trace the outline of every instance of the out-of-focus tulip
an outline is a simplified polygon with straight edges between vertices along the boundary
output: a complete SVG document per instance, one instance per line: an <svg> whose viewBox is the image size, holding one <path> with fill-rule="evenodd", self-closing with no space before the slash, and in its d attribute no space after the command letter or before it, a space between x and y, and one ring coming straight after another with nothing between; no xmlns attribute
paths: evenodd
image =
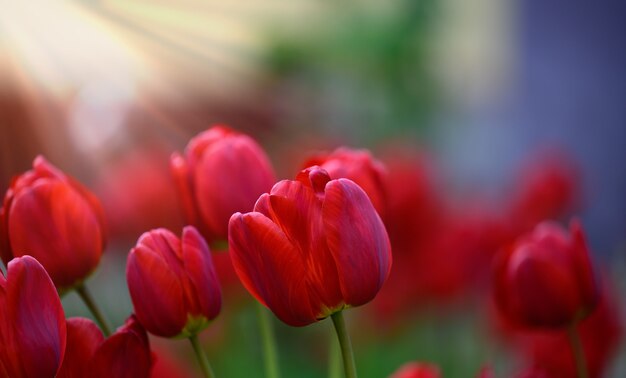
<svg viewBox="0 0 626 378"><path fill-rule="evenodd" d="M609 363L614 356L622 339L623 327L617 299L612 291L605 284L598 306L589 316L577 325L577 329L580 336L589 376L593 378L603 377ZM576 367L567 332L563 331L541 332L535 332L524 334L521 338L522 347L535 368L549 373L549 377L567 378L576 376Z"/></svg>
<svg viewBox="0 0 626 378"><path fill-rule="evenodd" d="M209 242L226 240L230 215L238 211L248 211L252 209L257 198L263 193L268 192L275 181L275 176L269 160L259 145L251 137L222 126L215 126L191 139L185 150L185 158L176 152L171 158L171 167L179 191L187 222L197 227Z"/></svg>
<svg viewBox="0 0 626 378"><path fill-rule="evenodd" d="M132 315L122 327L118 328L114 334L105 339L101 331L91 320L83 318L71 318L67 320L67 347L64 360L57 378L76 378L89 376L98 378L113 377L126 378L149 377L152 364L152 357L146 332Z"/></svg>
<svg viewBox="0 0 626 378"><path fill-rule="evenodd" d="M598 298L595 280L591 265L589 254L579 222L572 221L570 227L570 235L560 226L548 222L538 225L533 232L519 239L513 246L496 257L495 266L494 292L496 304L505 317L514 324L532 328L556 328L569 326L589 313L596 304Z"/></svg>
<svg viewBox="0 0 626 378"><path fill-rule="evenodd" d="M439 368L435 365L426 363L410 362L403 365L391 375L390 374L389 378L438 378L441 376Z"/></svg>
<svg viewBox="0 0 626 378"><path fill-rule="evenodd" d="M81 283L97 266L100 260L104 245L103 213L97 198L76 181L63 173L39 156L34 160L33 169L15 178L5 196L3 207L0 211L0 250L5 263L16 257L28 254L36 258L44 267L59 290L63 291Z"/></svg>
<svg viewBox="0 0 626 378"><path fill-rule="evenodd" d="M199 232L192 226L188 226L183 229L182 240L166 229L157 229L143 234L129 254L126 273L128 285L136 316L149 332L159 336L168 337L194 335L203 329L219 314L221 306L221 294L219 284L215 273L209 248Z"/></svg>
<svg viewBox="0 0 626 378"><path fill-rule="evenodd" d="M33 258L29 256L14 258L8 265L6 279L0 271L0 377L54 377L61 365L65 351L66 339L66 323L62 306L54 285L44 268Z"/></svg>
<svg viewBox="0 0 626 378"><path fill-rule="evenodd" d="M262 303L284 322L293 326L303 326L324 318L347 307L363 305L374 298L389 274L392 259L389 241L384 225L365 192L351 180L345 179L331 180L327 172L316 166L305 169L298 174L295 181L283 180L275 185L269 194L264 194L258 199L253 212L244 214L236 213L231 218L229 226L229 240L231 256L236 271L245 287Z"/></svg>
<svg viewBox="0 0 626 378"><path fill-rule="evenodd" d="M331 179L346 178L352 180L366 192L375 208L382 217L384 215L385 205L385 188L384 184L385 168L381 162L373 158L369 151L365 150L358 150L341 147L330 153L321 154L311 157L303 164L302 169L312 166L319 166L328 172Z"/></svg>

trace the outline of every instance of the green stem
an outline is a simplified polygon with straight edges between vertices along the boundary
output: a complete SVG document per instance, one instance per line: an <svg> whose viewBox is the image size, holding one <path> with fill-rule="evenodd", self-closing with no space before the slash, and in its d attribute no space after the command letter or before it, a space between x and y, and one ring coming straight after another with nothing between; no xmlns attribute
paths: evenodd
<svg viewBox="0 0 626 378"><path fill-rule="evenodd" d="M82 284L76 287L76 291L82 300L88 308L100 326L104 334L107 338L111 333L111 327L101 311L93 299L90 293L84 284Z"/></svg>
<svg viewBox="0 0 626 378"><path fill-rule="evenodd" d="M577 329L578 321L574 321L568 328L568 332L569 338L573 353L575 361L577 373L577 378L588 378L588 374L583 346L580 337L579 333Z"/></svg>
<svg viewBox="0 0 626 378"><path fill-rule="evenodd" d="M329 341L330 341L329 349L328 364L328 378L341 378L341 364L339 344L337 342L334 335L330 335Z"/></svg>
<svg viewBox="0 0 626 378"><path fill-rule="evenodd" d="M189 339L191 343L193 348L202 370L204 378L214 378L215 376L210 365L207 357L204 351L199 342L197 335L193 334Z"/></svg>
<svg viewBox="0 0 626 378"><path fill-rule="evenodd" d="M332 320L335 328L341 349L344 367L345 375L346 378L356 378L357 376L356 369L352 347L349 335L346 329L345 323L341 310L331 315Z"/></svg>
<svg viewBox="0 0 626 378"><path fill-rule="evenodd" d="M264 359L266 374L266 378L279 378L278 357L275 336L268 310L260 303L256 302L257 310L257 314L261 335L263 341Z"/></svg>

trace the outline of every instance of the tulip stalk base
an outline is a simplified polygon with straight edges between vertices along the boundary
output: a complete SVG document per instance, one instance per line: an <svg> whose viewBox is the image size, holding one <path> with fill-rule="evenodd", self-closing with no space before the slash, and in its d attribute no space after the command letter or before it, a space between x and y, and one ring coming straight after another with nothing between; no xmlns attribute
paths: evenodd
<svg viewBox="0 0 626 378"><path fill-rule="evenodd" d="M112 328L97 305L90 293L84 285L83 283L75 288L77 293L88 308L101 328L105 336L108 337L111 333Z"/></svg>
<svg viewBox="0 0 626 378"><path fill-rule="evenodd" d="M215 378L215 376L209 362L207 357L202 347L199 342L198 338L196 334L195 334L191 336L190 335L189 339L191 343L202 370L203 376L206 378Z"/></svg>
<svg viewBox="0 0 626 378"><path fill-rule="evenodd" d="M257 310L257 314L261 335L263 341L264 361L267 378L278 378L280 377L278 365L278 359L276 343L274 331L268 311L263 305L257 302L256 304Z"/></svg>
<svg viewBox="0 0 626 378"><path fill-rule="evenodd" d="M346 328L342 312L340 311L331 315L331 316L337 335L341 349L345 374L345 378L356 378L357 376L355 362L350 337Z"/></svg>
<svg viewBox="0 0 626 378"><path fill-rule="evenodd" d="M577 378L588 378L588 373L587 369L586 360L583 347L579 333L577 328L578 322L574 321L568 328L568 333L569 339L574 357L577 373Z"/></svg>

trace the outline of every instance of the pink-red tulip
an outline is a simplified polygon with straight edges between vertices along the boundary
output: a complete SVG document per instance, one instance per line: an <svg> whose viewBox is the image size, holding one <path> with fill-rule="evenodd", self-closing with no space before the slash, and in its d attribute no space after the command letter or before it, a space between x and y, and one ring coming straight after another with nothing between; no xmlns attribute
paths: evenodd
<svg viewBox="0 0 626 378"><path fill-rule="evenodd" d="M68 289L82 282L98 265L104 246L103 213L97 198L76 181L47 162L43 157L39 156L34 160L33 169L14 179L5 196L3 207L0 211L0 250L2 259L6 263L13 258L27 254L36 258L44 267L59 290Z"/></svg>
<svg viewBox="0 0 626 378"><path fill-rule="evenodd" d="M91 320L83 318L71 318L67 320L67 347L64 361L56 378L74 378L89 377L104 378L108 377L125 378L134 378L149 377L152 364L152 357L146 332L133 315L114 334L105 339L101 331Z"/></svg>
<svg viewBox="0 0 626 378"><path fill-rule="evenodd" d="M496 258L494 290L496 303L504 316L514 324L532 328L556 328L569 326L589 313L596 304L598 298L596 285L588 251L580 224L573 220L570 227L570 235L560 226L548 222L538 225L533 232L517 241L510 249L504 251Z"/></svg>
<svg viewBox="0 0 626 378"><path fill-rule="evenodd" d="M209 248L199 232L192 226L188 226L183 229L182 240L166 229L157 229L143 234L129 254L126 273L128 285L136 316L144 327L151 333L162 337L187 336L193 335L205 328L210 320L214 319L219 313L221 306L221 293L213 265Z"/></svg>
<svg viewBox="0 0 626 378"><path fill-rule="evenodd" d="M62 306L54 285L44 268L33 258L29 256L14 258L8 265L6 279L0 271L0 377L33 377L54 377L61 365L65 351L66 339L66 323Z"/></svg>
<svg viewBox="0 0 626 378"><path fill-rule="evenodd" d="M374 298L389 274L392 258L388 237L383 224L366 193L352 181L347 179L331 180L327 172L319 167L311 167L298 173L295 181L283 180L275 185L269 194L264 194L258 199L253 212L244 214L236 213L231 218L229 226L229 244L234 267L244 286L282 321L292 326L303 326L324 318L347 307L363 305Z"/></svg>
<svg viewBox="0 0 626 378"><path fill-rule="evenodd" d="M381 216L384 214L385 206L385 190L384 183L385 169L382 163L372 157L369 151L365 150L358 150L341 147L330 153L321 154L311 157L303 164L302 169L312 166L319 166L328 172L331 179L346 178L352 180L364 190L368 195L372 203Z"/></svg>
<svg viewBox="0 0 626 378"><path fill-rule="evenodd" d="M403 365L391 375L390 374L389 378L437 378L441 377L440 370L436 365L426 363L410 362Z"/></svg>
<svg viewBox="0 0 626 378"><path fill-rule="evenodd" d="M256 142L248 136L223 126L215 126L191 139L185 150L185 157L176 153L171 157L171 166L179 191L187 222L197 227L210 243L221 240L226 240L230 215L238 211L247 211L251 210L257 198L263 193L268 192L275 180L273 170L267 156Z"/></svg>

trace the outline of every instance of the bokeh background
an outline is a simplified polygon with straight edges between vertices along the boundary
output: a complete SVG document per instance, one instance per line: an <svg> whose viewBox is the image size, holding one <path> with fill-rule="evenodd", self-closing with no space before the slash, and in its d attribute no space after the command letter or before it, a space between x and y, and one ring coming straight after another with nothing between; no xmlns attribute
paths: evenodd
<svg viewBox="0 0 626 378"><path fill-rule="evenodd" d="M308 154L342 145L371 149L377 157L399 149L412 151L426 167L438 195L454 208L471 202L473 208L497 210L529 182L534 172L554 165L565 168L570 199L567 215L577 214L583 221L595 259L615 281L624 321L626 229L626 2L606 2L518 0L413 0L328 2L323 0L153 1L0 1L0 190L4 193L13 176L28 169L38 153L89 186L103 200L110 228L109 252L89 284L117 326L132 309L124 280L125 255L143 231L156 227L181 228L182 222L168 167L170 153L183 150L190 137L214 124L225 124L254 136L268 152L280 178L292 178ZM520 359L491 337L484 302L461 297L451 302L422 305L400 319L363 320L356 309L351 314L357 363L363 377L387 376L404 361L419 360L439 363L446 377L468 377L487 364L505 376ZM262 367L253 308L247 296L226 298L224 313L202 337L217 374L227 377L246 376ZM332 338L330 321L296 330L277 323L284 376L324 377ZM185 341L152 340L165 359L193 376L195 363ZM626 353L621 343L605 374L610 377L626 376ZM89 315L72 293L63 299L69 315Z"/></svg>

